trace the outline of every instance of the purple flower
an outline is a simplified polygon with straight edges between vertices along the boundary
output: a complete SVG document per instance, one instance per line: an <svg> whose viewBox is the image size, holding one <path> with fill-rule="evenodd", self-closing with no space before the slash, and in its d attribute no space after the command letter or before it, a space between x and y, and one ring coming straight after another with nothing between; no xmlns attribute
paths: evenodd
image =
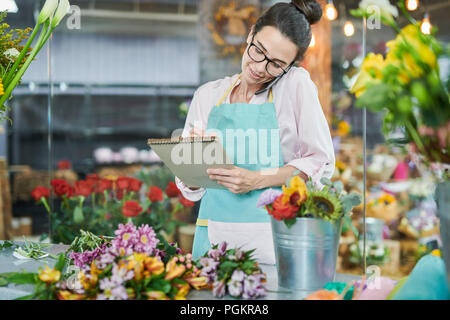
<svg viewBox="0 0 450 320"><path fill-rule="evenodd" d="M128 295L124 286L118 286L111 290L111 300L126 300L128 299Z"/></svg>
<svg viewBox="0 0 450 320"><path fill-rule="evenodd" d="M200 264L202 265L202 269L201 273L205 275L216 271L217 267L219 264L219 262L211 258L201 257L200 260Z"/></svg>
<svg viewBox="0 0 450 320"><path fill-rule="evenodd" d="M220 281L215 281L213 284L213 295L216 297L221 298L225 295L226 291L225 282L224 280Z"/></svg>
<svg viewBox="0 0 450 320"><path fill-rule="evenodd" d="M215 260L219 260L221 256L220 251L216 249L210 249L208 252L208 256L213 259Z"/></svg>
<svg viewBox="0 0 450 320"><path fill-rule="evenodd" d="M238 297L242 294L242 290L243 284L241 281L233 281L233 280L229 282L227 286L229 294L234 297Z"/></svg>
<svg viewBox="0 0 450 320"><path fill-rule="evenodd" d="M259 198L257 202L256 207L263 207L265 206L273 203L277 197L278 197L283 193L279 190L275 190L271 188L264 191Z"/></svg>
<svg viewBox="0 0 450 320"><path fill-rule="evenodd" d="M117 265L114 265L112 271L111 281L112 281L118 285L120 285L125 282L134 278L134 271L130 270L130 271L125 268L121 268Z"/></svg>
<svg viewBox="0 0 450 320"><path fill-rule="evenodd" d="M221 256L224 256L226 253L227 246L227 242L223 241L218 247L219 252Z"/></svg>
<svg viewBox="0 0 450 320"><path fill-rule="evenodd" d="M231 281L241 282L243 281L245 277L245 273L241 270L234 270L233 275L232 273Z"/></svg>
<svg viewBox="0 0 450 320"><path fill-rule="evenodd" d="M246 275L244 281L243 296L241 296L245 299L254 299L261 296L265 296L267 294L267 290L265 286L262 281L266 278L264 274L255 274L253 275Z"/></svg>

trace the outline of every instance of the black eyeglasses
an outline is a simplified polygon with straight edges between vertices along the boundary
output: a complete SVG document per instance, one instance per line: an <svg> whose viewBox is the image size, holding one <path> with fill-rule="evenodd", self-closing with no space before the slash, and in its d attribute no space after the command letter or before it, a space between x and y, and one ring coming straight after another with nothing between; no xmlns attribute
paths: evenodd
<svg viewBox="0 0 450 320"><path fill-rule="evenodd" d="M285 69L282 67L276 62L268 58L260 48L254 43L252 38L252 41L249 46L247 52L249 57L254 61L259 63L264 61L267 60L266 66L265 68L268 74L269 74L274 77L279 77L287 73L292 64L290 65Z"/></svg>

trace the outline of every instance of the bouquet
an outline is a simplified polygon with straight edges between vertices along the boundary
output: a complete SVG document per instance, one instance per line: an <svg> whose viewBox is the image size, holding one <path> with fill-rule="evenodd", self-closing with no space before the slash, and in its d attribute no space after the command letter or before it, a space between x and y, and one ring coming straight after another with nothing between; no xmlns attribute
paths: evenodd
<svg viewBox="0 0 450 320"><path fill-rule="evenodd" d="M223 242L220 244L216 244L197 262L197 266L201 269L200 276L206 278L213 291L214 296L221 298L227 294L236 298L253 299L264 296L268 293L265 285L266 277L259 267L257 262L253 260L251 256L254 250L244 251L239 248L227 249L227 243Z"/></svg>
<svg viewBox="0 0 450 320"><path fill-rule="evenodd" d="M322 219L333 222L339 220L352 210L352 208L360 204L361 200L361 195L354 193L347 194L343 189L343 185L341 181L332 182L326 178L322 178L321 183L325 186L321 189L315 187L310 179L306 184L298 175L289 178L286 184L282 186L282 191L273 189L269 189L263 192L260 197L257 204L258 207L264 207L273 218L279 221L283 220L288 228L296 223L296 218L315 218ZM353 230L353 226L350 221Z"/></svg>
<svg viewBox="0 0 450 320"><path fill-rule="evenodd" d="M76 181L73 186L64 180L56 179L52 180L52 190L42 186L36 187L32 193L33 198L39 203L43 204L50 216L52 242L70 244L78 234L80 229L107 236L111 236L119 224L132 221L137 225L150 224L158 235L163 232L170 236L179 224L173 217L174 213L186 207L190 207L195 204L183 197L174 182L169 182L164 193L159 187L150 187L148 193L141 198L142 181L132 177L120 177L113 179L100 178L95 174L87 176L85 180ZM52 211L48 205L47 200L52 192L57 196L60 202L60 209ZM172 197L178 202L173 206L171 202Z"/></svg>
<svg viewBox="0 0 450 320"><path fill-rule="evenodd" d="M54 30L70 10L70 4L68 0L47 0L38 17L37 22L32 32L31 29L22 30L18 29L7 31L9 27L7 24L0 25L0 100L0 120L8 119L6 115L7 109L5 105L14 89L20 81L23 75L44 45ZM40 29L40 34L32 49L31 46ZM1 13L0 18L0 23L4 18L7 13ZM25 39L28 39L25 45L21 47L20 43ZM31 32L30 36L27 35Z"/></svg>
<svg viewBox="0 0 450 320"><path fill-rule="evenodd" d="M370 200L367 205L367 216L376 218L384 220L385 222L389 224L399 218L401 212L399 207L397 199L392 195L387 193L383 193L378 197Z"/></svg>
<svg viewBox="0 0 450 320"><path fill-rule="evenodd" d="M35 284L34 293L21 299L93 300L117 300L136 299L157 300L184 299L192 287L199 290L207 287L207 278L200 276L200 271L193 263L190 254L184 255L179 248L166 244L161 245L153 229L147 225L143 225L138 228L131 223L126 225L120 225L111 242L85 233L77 241L73 243L70 250L80 250L95 246L94 250L81 252L69 251L66 255L61 253L54 268L50 268L46 266L37 273L31 273L27 272L0 274L0 278L8 283L25 284ZM74 272L68 272L67 265L71 262L79 269Z"/></svg>
<svg viewBox="0 0 450 320"><path fill-rule="evenodd" d="M446 80L447 86L440 77L438 60L441 56L448 55L448 50L434 37L437 30L433 29L430 35L422 34L420 24L409 15L401 1L397 4L410 23L402 29L397 25L393 16L397 14L397 8L385 2L381 9L381 21L395 30L399 33L395 39L386 43L389 50L385 57L380 54L369 53L362 64L360 73L351 89L357 99L355 105L361 108L365 107L375 112L384 112L383 127L383 132L387 135L401 131L405 137L390 140L401 145L409 144L413 153L419 153L426 163L433 163L450 164L450 106L448 88L450 81ZM358 10L352 10L352 15L359 17L370 17L369 4L378 5L380 1L362 1Z"/></svg>

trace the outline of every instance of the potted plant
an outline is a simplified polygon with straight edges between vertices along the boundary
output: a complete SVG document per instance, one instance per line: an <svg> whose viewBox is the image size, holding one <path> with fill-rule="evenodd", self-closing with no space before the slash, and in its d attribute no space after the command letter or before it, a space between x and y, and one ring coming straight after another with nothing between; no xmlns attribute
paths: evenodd
<svg viewBox="0 0 450 320"><path fill-rule="evenodd" d="M319 188L310 181L306 183L297 175L288 180L281 190L269 189L262 193L257 205L266 209L271 216L272 229L277 265L279 286L308 294L322 287L328 282L333 281L336 270L336 265L341 227L344 222L352 227L355 233L357 232L351 222L350 213L353 207L359 205L362 199L357 193L347 194L343 189L342 181L331 182L327 177L320 180L324 188Z"/></svg>

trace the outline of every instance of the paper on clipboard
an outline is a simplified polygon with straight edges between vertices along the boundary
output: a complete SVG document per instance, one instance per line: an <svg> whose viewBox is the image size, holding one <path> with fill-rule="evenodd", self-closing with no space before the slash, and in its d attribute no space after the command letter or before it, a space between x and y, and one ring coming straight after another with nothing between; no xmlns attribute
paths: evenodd
<svg viewBox="0 0 450 320"><path fill-rule="evenodd" d="M209 178L207 171L210 168L223 168L230 169L234 167L233 163L229 159L220 141L215 137L197 137L181 138L171 139L148 139L148 144L156 153L164 163L182 182L191 187L200 187L207 188L226 189L226 187Z"/></svg>

